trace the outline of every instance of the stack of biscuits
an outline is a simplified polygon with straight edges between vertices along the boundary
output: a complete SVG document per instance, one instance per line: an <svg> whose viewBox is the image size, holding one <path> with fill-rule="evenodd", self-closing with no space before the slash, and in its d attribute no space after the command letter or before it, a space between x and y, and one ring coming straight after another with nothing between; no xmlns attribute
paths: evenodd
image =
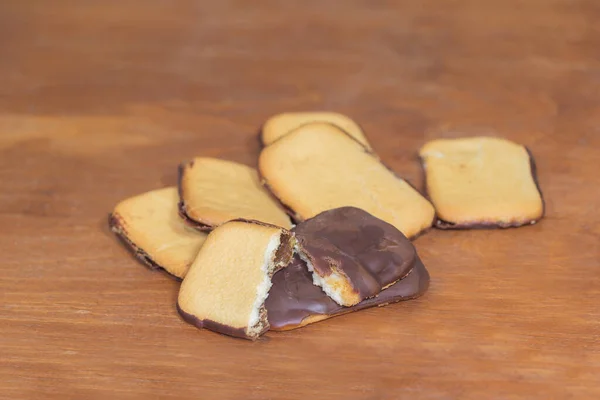
<svg viewBox="0 0 600 400"><path fill-rule="evenodd" d="M544 214L544 203L536 179L533 158L525 147L500 138L482 137L434 140L421 147L420 155L426 175L426 198L410 184L381 163L358 124L337 112L280 113L263 124L261 135L263 147L258 160L258 170L227 160L199 157L180 164L178 186L155 190L121 201L109 216L110 227L139 259L152 268L159 268L182 280L176 307L183 319L196 326L232 336L255 340L268 330L279 331L294 329L342 314L419 297L428 289L430 276L410 241L433 226L443 229L463 229L475 227L514 227L536 223Z"/></svg>

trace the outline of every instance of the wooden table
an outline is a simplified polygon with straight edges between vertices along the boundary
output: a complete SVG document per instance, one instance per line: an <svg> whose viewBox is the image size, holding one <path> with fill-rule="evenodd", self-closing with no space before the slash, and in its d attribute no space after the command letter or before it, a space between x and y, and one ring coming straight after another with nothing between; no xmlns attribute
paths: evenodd
<svg viewBox="0 0 600 400"><path fill-rule="evenodd" d="M0 2L0 250L2 254L0 281L0 399L29 399L600 399L600 185L600 6L596 0L469 1L177 1L12 1ZM344 316L287 333L270 333L256 344L198 330L180 320L174 305L179 283L138 264L107 230L106 215L121 198L175 183L177 163L197 155L222 157L255 166L259 149L256 132L267 116L287 110L333 110L346 113L363 125L373 146L386 163L417 186L423 183L415 152L427 139L481 134L502 136L529 146L536 155L548 216L536 226L508 230L432 231L414 242L433 277L430 292L418 300Z"/></svg>

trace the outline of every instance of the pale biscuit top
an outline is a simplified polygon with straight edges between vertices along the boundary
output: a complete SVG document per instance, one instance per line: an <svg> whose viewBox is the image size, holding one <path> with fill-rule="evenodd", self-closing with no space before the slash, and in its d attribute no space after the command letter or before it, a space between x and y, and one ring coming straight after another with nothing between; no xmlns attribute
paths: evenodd
<svg viewBox="0 0 600 400"><path fill-rule="evenodd" d="M178 304L181 311L195 317L204 325L207 321L212 321L232 329L241 329L246 331L257 323L258 310L263 304L267 293L271 285L269 268L273 268L273 257L281 243L282 229L249 222L231 221L218 227L210 233L181 286L178 298ZM206 326L211 327L209 322Z"/></svg>
<svg viewBox="0 0 600 400"><path fill-rule="evenodd" d="M177 188L172 187L152 191L121 201L115 208L112 215L114 222L112 229L145 253L158 265L179 278L183 278L205 240L207 235L187 226L178 214L178 203L179 199Z"/></svg>
<svg viewBox="0 0 600 400"><path fill-rule="evenodd" d="M439 218L445 221L461 225L470 224L483 224L516 225L538 220L543 215L543 201L533 176L530 156L525 147L504 139L489 137L474 137L470 138L433 140L422 147L420 153L425 168L428 193L435 206Z"/></svg>
<svg viewBox="0 0 600 400"><path fill-rule="evenodd" d="M302 125L314 122L327 122L339 127L367 148L371 148L362 130L358 124L350 118L340 113L328 112L288 112L273 116L266 121L262 129L262 141L265 146L271 144L276 140Z"/></svg>
<svg viewBox="0 0 600 400"><path fill-rule="evenodd" d="M210 228L215 227L233 219L241 218L255 220L287 228L291 228L291 221L283 209L261 184L256 170L248 166L233 162L219 159L199 157L190 162L183 165L180 180L180 192L183 208L188 218Z"/></svg>
<svg viewBox="0 0 600 400"><path fill-rule="evenodd" d="M413 237L431 225L434 218L434 208L430 203L405 181L401 179L383 165L378 158L333 125L321 123L314 123L302 126L264 149L259 157L259 168L265 182L279 199L296 213L296 218L301 220L313 217L323 211L344 206L355 206L393 225L408 237Z"/></svg>

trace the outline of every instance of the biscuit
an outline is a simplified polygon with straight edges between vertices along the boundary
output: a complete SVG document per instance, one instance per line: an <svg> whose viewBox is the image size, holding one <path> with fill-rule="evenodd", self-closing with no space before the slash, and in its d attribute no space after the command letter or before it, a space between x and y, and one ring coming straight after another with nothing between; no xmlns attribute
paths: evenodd
<svg viewBox="0 0 600 400"><path fill-rule="evenodd" d="M348 117L342 114L331 112L288 112L273 116L267 120L263 126L261 133L261 140L264 146L269 145L278 139L302 125L314 122L326 122L337 126L355 139L367 148L371 148L362 130L358 124Z"/></svg>
<svg viewBox="0 0 600 400"><path fill-rule="evenodd" d="M308 270L306 264L296 255L291 263L285 268L275 274L272 280L273 284L265 304L267 310L271 331L284 331L299 328L323 320L348 313L376 306L382 306L393 303L417 298L425 293L429 286L430 276L420 259L416 257L413 268L407 276L381 292L375 297L364 300L352 307L344 307L337 304L318 287L313 284L312 275Z"/></svg>
<svg viewBox="0 0 600 400"><path fill-rule="evenodd" d="M186 321L200 328L204 328L228 335L255 340L269 328L264 302L271 287L271 277L278 270L288 264L292 256L294 241L292 233L276 226L235 219L218 227L210 233L183 281L180 290L177 303L178 311Z"/></svg>
<svg viewBox="0 0 600 400"><path fill-rule="evenodd" d="M406 276L413 268L416 252L413 245L398 229L360 209L351 206L326 211L297 225L293 230L297 240L297 252L313 274L313 283L321 288L337 303L344 306L352 306L367 298L375 296L385 288Z"/></svg>
<svg viewBox="0 0 600 400"><path fill-rule="evenodd" d="M178 278L183 278L205 240L207 235L191 228L182 221L178 214L178 203L179 199L177 188L169 187L152 191L121 201L109 216L109 224L112 231L117 234L141 261L154 268L161 268Z"/></svg>
<svg viewBox="0 0 600 400"><path fill-rule="evenodd" d="M428 194L436 209L438 219L435 225L439 228L451 229L481 227L516 227L537 222L544 215L544 203L541 192L537 183L534 159L525 147L504 139L489 137L473 137L457 139L440 139L429 142L421 148L420 155L426 176L426 185Z"/></svg>
<svg viewBox="0 0 600 400"><path fill-rule="evenodd" d="M247 166L237 163L220 159L199 157L180 166L179 188L180 194L180 214L193 226L201 230L210 230L230 220L241 218L260 221L287 228L291 228L291 222L285 211L261 184L256 170Z"/></svg>
<svg viewBox="0 0 600 400"><path fill-rule="evenodd" d="M300 127L262 150L259 159L259 169L263 182L287 208L296 221L301 221L312 217L326 210L347 206L361 208L374 216L393 225L409 238L414 237L432 225L435 213L432 205L406 181L398 177L381 163L377 156L372 153L335 126L324 123L312 123Z"/></svg>

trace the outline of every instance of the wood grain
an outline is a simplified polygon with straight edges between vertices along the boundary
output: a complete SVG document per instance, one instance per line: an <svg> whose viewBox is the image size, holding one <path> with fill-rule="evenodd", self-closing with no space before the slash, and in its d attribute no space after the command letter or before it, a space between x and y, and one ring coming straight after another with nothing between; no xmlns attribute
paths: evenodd
<svg viewBox="0 0 600 400"><path fill-rule="evenodd" d="M600 7L597 1L558 0L502 1L199 1L0 1L0 225L0 398L11 399L230 399L600 399L600 229L598 225L600 121ZM197 155L218 156L255 166L258 150L257 129L269 115L288 110L331 110L348 114L363 126L371 144L389 166L419 186L422 182L416 151L427 139L481 134L498 135L526 144L536 155L548 216L536 226L510 230L449 232L433 231L416 240L416 247L433 276L430 292L419 300L340 317L289 333L271 333L255 344L195 329L179 319L174 306L178 283L137 263L106 229L106 215L119 200L137 193L175 183L177 163Z"/></svg>

